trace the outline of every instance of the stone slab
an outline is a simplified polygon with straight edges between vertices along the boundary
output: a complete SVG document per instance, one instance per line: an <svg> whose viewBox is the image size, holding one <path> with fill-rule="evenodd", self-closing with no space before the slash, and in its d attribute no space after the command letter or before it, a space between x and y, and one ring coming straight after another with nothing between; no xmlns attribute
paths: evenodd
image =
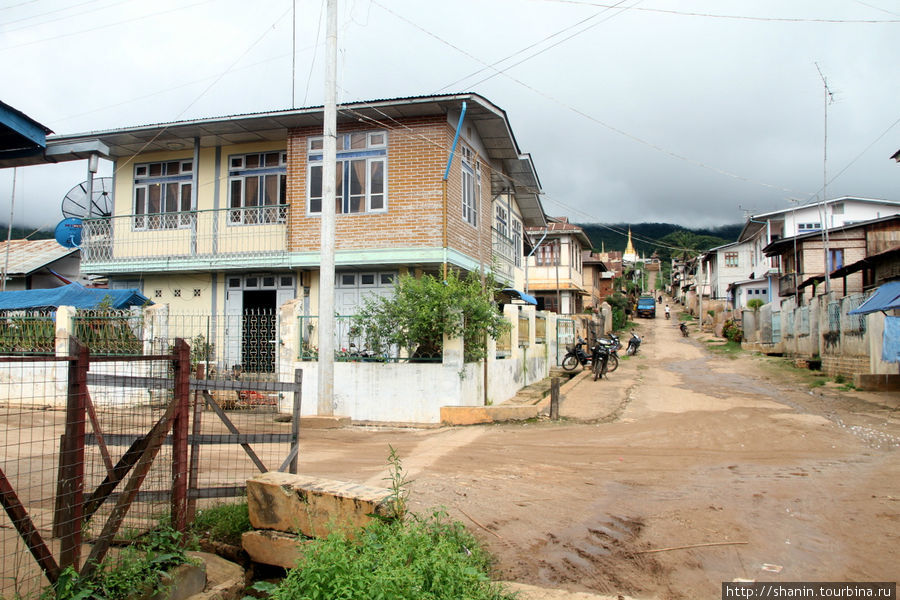
<svg viewBox="0 0 900 600"><path fill-rule="evenodd" d="M326 416L316 415L310 415L308 416L301 416L300 425L300 429L331 429L344 427L352 424L351 418L347 416L338 416L330 415Z"/></svg>
<svg viewBox="0 0 900 600"><path fill-rule="evenodd" d="M192 551L187 553L189 557L202 561L206 570L206 586L203 591L191 596L186 600L237 600L243 597L243 592L245 585L245 576L244 569L239 565L214 554L206 552L196 552Z"/></svg>
<svg viewBox="0 0 900 600"><path fill-rule="evenodd" d="M303 555L304 547L309 541L294 535L272 530L256 530L242 533L242 547L254 562L282 567L286 569L294 568L299 560Z"/></svg>
<svg viewBox="0 0 900 600"><path fill-rule="evenodd" d="M536 404L512 405L501 405L492 406L441 406L440 411L441 423L445 425L471 425L516 420L523 420L538 417L539 409Z"/></svg>
<svg viewBox="0 0 900 600"><path fill-rule="evenodd" d="M278 472L269 472L247 480L247 494L250 522L255 529L267 529L291 533L300 533L309 537L325 537L336 527L349 532L368 523L375 515L390 516L389 498L392 492L388 489L365 486L349 482L332 480L304 475Z"/></svg>

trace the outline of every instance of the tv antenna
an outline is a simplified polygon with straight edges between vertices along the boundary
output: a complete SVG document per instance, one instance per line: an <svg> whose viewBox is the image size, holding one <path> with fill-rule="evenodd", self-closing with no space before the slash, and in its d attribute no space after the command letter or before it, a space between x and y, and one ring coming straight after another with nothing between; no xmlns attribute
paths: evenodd
<svg viewBox="0 0 900 600"><path fill-rule="evenodd" d="M63 215L67 218L89 219L94 218L109 218L112 214L113 205L112 190L113 177L103 177L93 179L93 183L90 200L88 197L90 186L88 181L83 182L70 189L63 199L61 207Z"/></svg>

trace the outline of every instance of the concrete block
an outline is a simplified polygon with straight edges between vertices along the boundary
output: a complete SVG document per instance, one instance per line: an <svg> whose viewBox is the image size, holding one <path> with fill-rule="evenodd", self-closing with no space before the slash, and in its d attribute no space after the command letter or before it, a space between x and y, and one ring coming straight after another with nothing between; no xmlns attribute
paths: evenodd
<svg viewBox="0 0 900 600"><path fill-rule="evenodd" d="M278 472L269 472L247 480L247 492L250 521L254 528L275 530L290 533L299 533L311 537L325 537L334 527L349 531L367 524L375 515L390 516L389 500L391 490L364 486L352 483Z"/></svg>
<svg viewBox="0 0 900 600"><path fill-rule="evenodd" d="M256 530L242 533L242 547L254 562L282 567L286 569L294 568L298 560L303 556L304 548L310 541L294 535L272 530Z"/></svg>
<svg viewBox="0 0 900 600"><path fill-rule="evenodd" d="M207 552L187 552L188 556L201 562L205 565L206 573L206 587L202 592L190 596L187 600L237 600L242 597L245 584L244 568L233 562Z"/></svg>

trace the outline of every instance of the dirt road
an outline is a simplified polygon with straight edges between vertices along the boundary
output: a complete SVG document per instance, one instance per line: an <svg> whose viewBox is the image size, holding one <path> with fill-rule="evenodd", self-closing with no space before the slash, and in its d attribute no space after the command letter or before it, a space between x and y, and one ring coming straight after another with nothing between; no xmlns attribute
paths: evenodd
<svg viewBox="0 0 900 600"><path fill-rule="evenodd" d="M465 521L496 555L499 578L573 591L667 599L719 598L721 582L741 578L763 581L897 581L900 569L896 550L900 541L900 417L897 397L810 387L806 380L770 359L745 355L737 360L710 352L695 335L683 340L674 323L660 318L638 322L644 341L639 356L625 359L608 380L579 379L561 399L562 421L420 430L354 428L304 432L301 450L301 471L384 486L388 443L396 447L413 482L412 505L418 512L442 505L452 517Z"/></svg>

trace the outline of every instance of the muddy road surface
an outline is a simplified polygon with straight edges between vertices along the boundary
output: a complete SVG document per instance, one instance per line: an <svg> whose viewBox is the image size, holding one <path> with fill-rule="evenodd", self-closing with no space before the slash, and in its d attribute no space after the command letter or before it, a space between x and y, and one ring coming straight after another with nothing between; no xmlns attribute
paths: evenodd
<svg viewBox="0 0 900 600"><path fill-rule="evenodd" d="M398 450L412 483L411 507L420 513L439 508L467 524L497 557L496 577L543 587L642 598L679 599L720 598L721 582L738 578L762 581L896 581L900 575L900 418L897 395L841 391L833 386L811 387L803 373L784 367L784 361L747 354L735 358L712 351L693 329L690 338L681 338L675 320L639 320L644 343L638 356L625 359L609 379L595 382L584 375L566 386L561 403L562 420L436 429L383 429L354 427L337 430L304 431L301 446L301 472L386 486L388 445Z"/></svg>

